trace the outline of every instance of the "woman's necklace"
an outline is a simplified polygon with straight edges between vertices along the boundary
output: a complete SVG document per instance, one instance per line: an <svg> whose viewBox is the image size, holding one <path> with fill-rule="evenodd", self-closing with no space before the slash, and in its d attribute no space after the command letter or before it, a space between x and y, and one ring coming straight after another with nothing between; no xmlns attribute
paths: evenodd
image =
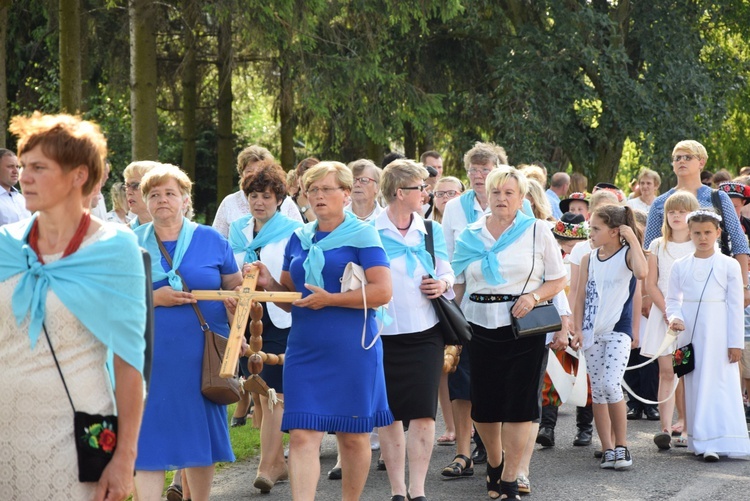
<svg viewBox="0 0 750 501"><path fill-rule="evenodd" d="M401 228L397 226L395 227L400 231L407 231L410 227L413 221L413 212L410 216L409 224L405 228ZM395 223L394 224L395 226Z"/></svg>
<svg viewBox="0 0 750 501"><path fill-rule="evenodd" d="M370 213L363 217L361 217L355 213L355 216L361 221L365 221L375 212L377 205L375 205Z"/></svg>

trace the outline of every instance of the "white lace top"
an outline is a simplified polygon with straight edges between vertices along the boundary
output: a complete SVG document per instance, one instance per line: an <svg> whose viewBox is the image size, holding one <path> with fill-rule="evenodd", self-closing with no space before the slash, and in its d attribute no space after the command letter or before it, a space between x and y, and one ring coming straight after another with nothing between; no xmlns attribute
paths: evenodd
<svg viewBox="0 0 750 501"><path fill-rule="evenodd" d="M32 350L28 334L28 316L18 327L12 312L11 299L20 274L0 283L0 382L0 489L3 499L92 499L96 483L79 483L77 460L73 434L73 412L43 331ZM45 324L74 404L77 410L97 414L114 414L114 397L106 367L107 348L82 325L50 290L47 295ZM99 230L83 242L82 247L97 241L103 233ZM59 254L43 256L46 263L50 263L63 257Z"/></svg>

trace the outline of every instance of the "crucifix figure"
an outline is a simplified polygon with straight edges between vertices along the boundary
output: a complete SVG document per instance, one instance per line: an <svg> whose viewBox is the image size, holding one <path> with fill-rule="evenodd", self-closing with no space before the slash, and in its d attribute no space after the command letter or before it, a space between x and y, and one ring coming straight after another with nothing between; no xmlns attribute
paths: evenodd
<svg viewBox="0 0 750 501"><path fill-rule="evenodd" d="M258 278L258 266L250 266L239 291L221 291L195 290L191 291L196 300L223 300L229 297L237 298L237 305L221 366L220 377L229 379L235 375L239 359L242 342L249 318L253 318L250 327L251 337L248 351L242 354L250 356L250 370L254 376L260 373L263 363L262 350L262 307L259 302L292 302L301 298L301 293L295 292L275 292L255 291ZM270 363L277 360L273 360L274 355L267 355L266 360ZM283 355L278 357L283 363Z"/></svg>

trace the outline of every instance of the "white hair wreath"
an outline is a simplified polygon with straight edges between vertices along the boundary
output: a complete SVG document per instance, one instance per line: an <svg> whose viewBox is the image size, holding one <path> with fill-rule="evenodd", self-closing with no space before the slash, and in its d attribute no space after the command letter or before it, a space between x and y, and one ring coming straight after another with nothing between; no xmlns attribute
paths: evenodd
<svg viewBox="0 0 750 501"><path fill-rule="evenodd" d="M699 209L688 214L687 219L688 223L692 218L699 216L707 216L712 218L719 222L722 222L722 217L715 212L708 210Z"/></svg>

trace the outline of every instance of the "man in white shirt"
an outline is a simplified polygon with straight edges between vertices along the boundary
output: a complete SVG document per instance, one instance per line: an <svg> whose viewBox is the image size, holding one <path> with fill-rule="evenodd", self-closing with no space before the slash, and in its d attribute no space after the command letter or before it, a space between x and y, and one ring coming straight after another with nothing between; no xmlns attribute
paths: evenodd
<svg viewBox="0 0 750 501"><path fill-rule="evenodd" d="M570 185L570 176L564 172L557 172L551 177L550 188L545 192L552 208L554 218L559 220L562 216L562 212L559 206L561 198L566 195Z"/></svg>
<svg viewBox="0 0 750 501"><path fill-rule="evenodd" d="M19 179L19 165L18 160L13 151L4 148L0 148L0 226L11 223L30 217L31 213L26 208L24 197L20 193L15 187Z"/></svg>

